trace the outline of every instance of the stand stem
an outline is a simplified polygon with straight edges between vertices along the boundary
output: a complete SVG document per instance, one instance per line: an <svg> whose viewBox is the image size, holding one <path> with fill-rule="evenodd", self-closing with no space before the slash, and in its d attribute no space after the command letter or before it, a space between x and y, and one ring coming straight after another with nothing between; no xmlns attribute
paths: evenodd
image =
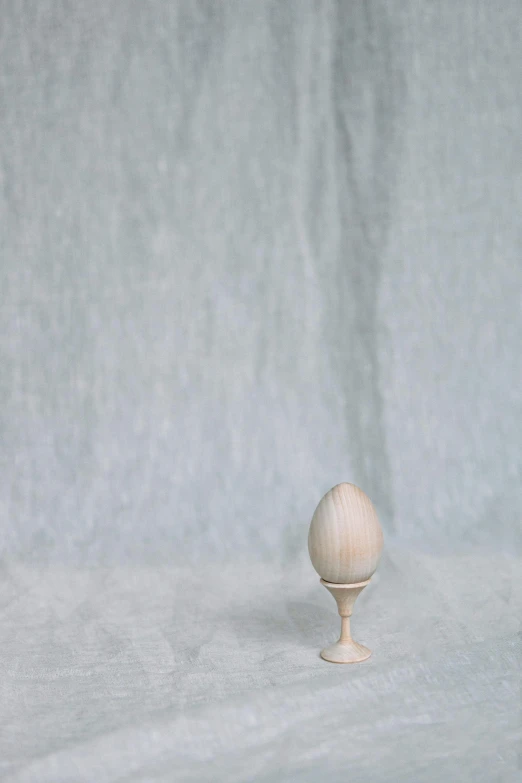
<svg viewBox="0 0 522 783"><path fill-rule="evenodd" d="M341 635L339 641L343 642L351 640L350 617L348 616L341 616Z"/></svg>

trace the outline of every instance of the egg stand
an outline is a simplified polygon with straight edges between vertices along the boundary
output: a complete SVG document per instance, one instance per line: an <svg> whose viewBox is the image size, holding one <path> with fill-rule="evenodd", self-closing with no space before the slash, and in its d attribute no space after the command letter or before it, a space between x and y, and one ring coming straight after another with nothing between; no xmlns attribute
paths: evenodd
<svg viewBox="0 0 522 783"><path fill-rule="evenodd" d="M321 578L320 582L326 587L336 600L338 612L341 617L341 634L339 640L334 644L322 650L320 654L323 659L336 663L354 663L366 660L371 654L370 650L352 639L350 629L350 620L355 602L358 596L371 580L369 579L365 581L353 584L340 584L328 582Z"/></svg>

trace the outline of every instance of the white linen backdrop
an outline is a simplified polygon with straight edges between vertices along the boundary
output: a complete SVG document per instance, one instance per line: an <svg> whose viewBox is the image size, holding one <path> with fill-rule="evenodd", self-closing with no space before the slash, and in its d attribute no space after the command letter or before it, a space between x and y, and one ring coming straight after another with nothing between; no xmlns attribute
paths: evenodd
<svg viewBox="0 0 522 783"><path fill-rule="evenodd" d="M19 783L147 781L345 783L452 780L489 783L521 780L521 755L521 364L522 67L520 2L481 0L12 0L1 7L0 288L0 441L0 778ZM340 630L335 606L309 564L306 543L309 520L323 492L342 480L358 484L373 498L385 531L385 551L379 571L356 605L353 635L374 651L367 663L344 667L326 664L317 654Z"/></svg>

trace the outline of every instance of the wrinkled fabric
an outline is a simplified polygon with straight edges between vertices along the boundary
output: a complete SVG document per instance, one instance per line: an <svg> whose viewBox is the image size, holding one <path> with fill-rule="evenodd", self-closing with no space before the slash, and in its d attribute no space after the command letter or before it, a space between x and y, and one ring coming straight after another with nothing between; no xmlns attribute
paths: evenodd
<svg viewBox="0 0 522 783"><path fill-rule="evenodd" d="M222 0L111 0L13 0L2 7L0 194L0 427L0 778L14 783L150 781L305 782L518 781L522 773L520 678L522 581L520 220L522 197L520 10L518 2L398 0ZM359 484L375 502L385 534L384 560L354 609L353 636L374 651L370 660L355 666L327 665L318 654L340 631L336 607L307 560L306 537L313 510L323 494L341 480Z"/></svg>

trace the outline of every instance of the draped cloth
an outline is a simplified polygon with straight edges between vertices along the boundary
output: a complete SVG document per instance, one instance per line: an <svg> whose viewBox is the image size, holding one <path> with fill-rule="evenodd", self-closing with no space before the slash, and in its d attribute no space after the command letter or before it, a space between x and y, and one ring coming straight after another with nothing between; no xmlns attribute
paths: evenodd
<svg viewBox="0 0 522 783"><path fill-rule="evenodd" d="M255 783L514 781L522 774L519 664L521 652L521 261L520 257L522 80L519 2L478 0L222 0L11 0L1 11L0 282L0 463L0 779L20 783L148 781ZM318 654L339 635L337 609L309 563L306 546L308 524L321 495L341 480L360 485L376 505L386 538L381 566L355 606L353 637L373 650L370 660L353 666L328 665Z"/></svg>

